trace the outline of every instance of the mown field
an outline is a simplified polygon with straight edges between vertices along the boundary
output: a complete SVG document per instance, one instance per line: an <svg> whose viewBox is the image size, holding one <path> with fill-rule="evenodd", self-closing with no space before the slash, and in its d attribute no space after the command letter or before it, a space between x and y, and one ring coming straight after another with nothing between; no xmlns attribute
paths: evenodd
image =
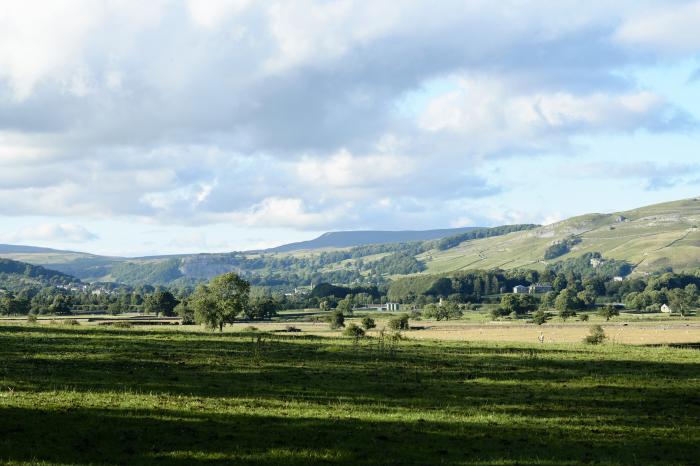
<svg viewBox="0 0 700 466"><path fill-rule="evenodd" d="M314 336L231 333L217 334L154 330L0 324L0 462L6 464L425 464L532 465L610 464L698 465L700 438L700 351L693 349L609 345L436 342L371 338L356 342L351 339Z"/></svg>

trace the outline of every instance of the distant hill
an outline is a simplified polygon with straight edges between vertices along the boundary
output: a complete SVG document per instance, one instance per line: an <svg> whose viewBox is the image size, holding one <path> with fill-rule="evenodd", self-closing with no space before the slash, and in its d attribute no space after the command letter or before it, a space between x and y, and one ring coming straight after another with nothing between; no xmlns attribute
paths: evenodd
<svg viewBox="0 0 700 466"><path fill-rule="evenodd" d="M47 269L43 267L13 260L0 258L0 289L16 290L28 287L39 287L75 284L80 283L80 280L75 277L63 273L58 271Z"/></svg>
<svg viewBox="0 0 700 466"><path fill-rule="evenodd" d="M317 238L312 240L292 243L265 250L265 252L274 252L278 253L305 250L311 250L329 248L343 248L375 244L384 244L435 240L461 234L479 227L464 227L462 228L426 230L386 231L346 231L325 233Z"/></svg>
<svg viewBox="0 0 700 466"><path fill-rule="evenodd" d="M23 245L16 245L0 244L0 254L15 254L26 253L30 254L43 253L66 253L70 251L63 251L49 248L29 246Z"/></svg>
<svg viewBox="0 0 700 466"><path fill-rule="evenodd" d="M46 267L88 281L109 281L134 285L145 283L155 285L191 285L229 271L240 273L256 285L292 289L296 286L322 282L346 285L382 284L403 275L447 273L479 269L543 269L548 266L566 262L581 267L575 260L587 254L597 262L615 259L612 269L628 264L632 274L653 273L672 269L678 272L700 270L700 199L688 199L643 207L623 212L586 214L549 225L508 225L490 228L466 228L420 231L364 231L327 233L313 240L285 245L270 250L208 254L194 254L141 258L120 258L97 256L84 253L52 250L22 246L8 253L8 246L0 246L0 256Z"/></svg>
<svg viewBox="0 0 700 466"><path fill-rule="evenodd" d="M643 207L628 211L605 214L589 214L575 217L556 223L525 231L516 232L505 235L466 242L448 250L425 252L417 257L424 260L427 267L425 273L439 273L457 270L530 268L542 269L547 265L595 252L601 253L604 258L626 261L633 265L633 273L649 273L672 269L676 271L688 271L700 268L700 199L694 198Z"/></svg>

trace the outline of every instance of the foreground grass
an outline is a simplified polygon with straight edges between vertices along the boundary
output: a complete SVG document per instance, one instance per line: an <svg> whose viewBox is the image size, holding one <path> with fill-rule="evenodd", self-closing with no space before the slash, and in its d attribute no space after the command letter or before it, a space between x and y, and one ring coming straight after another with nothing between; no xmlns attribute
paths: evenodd
<svg viewBox="0 0 700 466"><path fill-rule="evenodd" d="M387 342L382 349L377 338L356 344L349 340L317 337L196 334L163 330L151 331L35 326L0 326L0 462L11 464L406 464L551 465L580 464L697 464L700 435L700 354L697 350L622 346L540 345L402 341L394 346Z"/></svg>

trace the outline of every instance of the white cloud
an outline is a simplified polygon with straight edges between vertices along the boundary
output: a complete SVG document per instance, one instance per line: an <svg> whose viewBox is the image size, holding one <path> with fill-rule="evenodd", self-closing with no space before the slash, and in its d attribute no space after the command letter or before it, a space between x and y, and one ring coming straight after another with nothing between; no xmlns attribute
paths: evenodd
<svg viewBox="0 0 700 466"><path fill-rule="evenodd" d="M584 134L682 129L680 112L655 91L642 89L619 73L620 68L654 63L664 56L656 40L644 42L637 26L646 14L636 1L592 2L454 1L340 1L154 0L146 2L57 0L50 2L7 0L0 7L0 216L62 216L74 220L112 218L186 225L233 220L243 224L300 228L407 226L429 220L428 227L463 218L485 218L444 207L453 201L473 200L498 193L505 181L483 175L487 155L524 155L545 152L567 155L570 141ZM395 109L407 96L416 96L426 83L456 77L458 85L450 91L433 92L417 120ZM673 2L690 17L694 9ZM654 18L676 14L668 7ZM632 42L645 51L629 50Z"/></svg>
<svg viewBox="0 0 700 466"><path fill-rule="evenodd" d="M83 46L88 33L101 21L103 11L98 2L73 0L58 0L47 2L36 0L4 1L0 7L0 77L8 79L14 92L14 98L21 100L30 96L35 85L44 77L59 68L73 64Z"/></svg>
<svg viewBox="0 0 700 466"><path fill-rule="evenodd" d="M60 224L52 223L41 224L21 229L17 231L1 234L0 238L3 242L24 244L37 242L42 243L52 242L65 243L81 243L96 240L98 236L80 225L63 223Z"/></svg>
<svg viewBox="0 0 700 466"><path fill-rule="evenodd" d="M622 23L615 34L615 38L622 44L655 49L664 52L670 52L674 54L693 53L700 53L700 27L700 1L693 1L688 3L676 2L661 3L649 8L642 8L633 14Z"/></svg>
<svg viewBox="0 0 700 466"><path fill-rule="evenodd" d="M519 89L514 81L494 76L478 76L459 79L457 89L434 97L427 104L425 110L418 118L419 125L427 131L436 132L446 131L463 135L474 149L481 152L495 151L507 146L534 147L555 144L570 134L593 132L629 131L646 127L652 129L663 124L667 105L661 97L649 91L637 91L624 94L596 93L581 95L560 91L541 91L529 92Z"/></svg>
<svg viewBox="0 0 700 466"><path fill-rule="evenodd" d="M252 227L269 227L280 228L289 227L304 230L316 230L321 229L325 226L337 222L341 217L351 216L349 206L342 206L322 211L314 212L309 210L302 199L296 198L268 198L253 206L246 211L232 214L231 218Z"/></svg>
<svg viewBox="0 0 700 466"><path fill-rule="evenodd" d="M193 22L199 26L207 28L212 28L218 26L226 19L228 15L238 13L245 9L250 4L250 0L187 0L187 5L189 9Z"/></svg>

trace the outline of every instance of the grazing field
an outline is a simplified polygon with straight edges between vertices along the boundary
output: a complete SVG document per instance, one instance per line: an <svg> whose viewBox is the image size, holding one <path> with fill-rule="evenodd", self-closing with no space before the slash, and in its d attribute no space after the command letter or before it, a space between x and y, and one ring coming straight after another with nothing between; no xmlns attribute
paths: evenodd
<svg viewBox="0 0 700 466"><path fill-rule="evenodd" d="M480 343L434 342L372 338L359 341L329 337L248 333L213 334L158 330L109 329L100 327L0 325L0 462L6 464L446 464L510 465L621 464L697 465L700 436L700 354L699 350L615 345Z"/></svg>

